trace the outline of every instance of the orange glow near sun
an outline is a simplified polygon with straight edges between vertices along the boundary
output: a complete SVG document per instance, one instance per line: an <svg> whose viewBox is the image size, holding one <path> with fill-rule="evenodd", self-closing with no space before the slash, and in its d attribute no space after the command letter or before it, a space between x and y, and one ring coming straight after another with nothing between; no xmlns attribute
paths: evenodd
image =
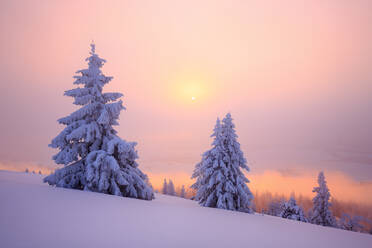
<svg viewBox="0 0 372 248"><path fill-rule="evenodd" d="M168 87L169 91L168 95L171 101L181 105L187 106L191 103L204 103L209 100L214 95L213 88L210 82L206 79L192 79L185 77L186 78L177 79Z"/></svg>
<svg viewBox="0 0 372 248"><path fill-rule="evenodd" d="M178 93L183 100L185 100L189 101L190 98L193 102L194 101L198 98L202 98L206 93L205 84L201 82L196 81L192 82L187 82L179 84Z"/></svg>

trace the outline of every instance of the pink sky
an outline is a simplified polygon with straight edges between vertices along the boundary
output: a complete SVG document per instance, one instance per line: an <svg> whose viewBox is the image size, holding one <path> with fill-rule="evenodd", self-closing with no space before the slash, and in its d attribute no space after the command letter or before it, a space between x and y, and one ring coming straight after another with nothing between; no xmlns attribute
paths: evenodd
<svg viewBox="0 0 372 248"><path fill-rule="evenodd" d="M0 106L1 116L0 162L3 168L22 168L26 163L45 168L55 168L50 156L56 152L46 146L61 129L56 120L73 111L72 99L63 96L63 91L72 88L74 72L85 67L91 40L95 41L98 54L108 61L103 70L105 74L114 76L114 81L104 90L122 92L127 110L121 114L120 125L117 129L122 138L138 142L141 168L151 175L157 175L156 181L165 176L174 176L184 183L211 142L209 137L217 116L221 117L230 111L234 119L242 148L251 165L252 176L264 182L261 176L270 173L296 177L314 175L320 170L325 170L333 179L341 174L356 184L372 181L372 98L372 28L371 1L193 1L1 1L0 6L0 46L1 62ZM354 189L358 194L362 195L362 190Z"/></svg>

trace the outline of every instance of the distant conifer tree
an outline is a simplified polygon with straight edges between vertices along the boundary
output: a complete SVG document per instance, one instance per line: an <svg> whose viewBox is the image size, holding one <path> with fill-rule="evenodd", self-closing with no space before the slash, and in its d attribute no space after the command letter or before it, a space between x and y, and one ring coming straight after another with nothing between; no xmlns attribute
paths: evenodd
<svg viewBox="0 0 372 248"><path fill-rule="evenodd" d="M175 194L176 196L175 188L172 180L170 179L169 178L168 187L167 194L170 195L174 196Z"/></svg>
<svg viewBox="0 0 372 248"><path fill-rule="evenodd" d="M162 190L162 194L168 194L168 185L166 179L164 179Z"/></svg>
<svg viewBox="0 0 372 248"><path fill-rule="evenodd" d="M319 186L318 187L314 187L313 192L317 193L316 194L316 195L313 199L313 204L312 215L310 219L311 223L319 225L326 226L336 227L337 225L335 218L332 213L330 209L331 205L330 200L330 193L326 183L324 173L320 172L318 176L318 182Z"/></svg>
<svg viewBox="0 0 372 248"><path fill-rule="evenodd" d="M180 197L182 198L186 198L186 193L184 185L183 184L180 192Z"/></svg>

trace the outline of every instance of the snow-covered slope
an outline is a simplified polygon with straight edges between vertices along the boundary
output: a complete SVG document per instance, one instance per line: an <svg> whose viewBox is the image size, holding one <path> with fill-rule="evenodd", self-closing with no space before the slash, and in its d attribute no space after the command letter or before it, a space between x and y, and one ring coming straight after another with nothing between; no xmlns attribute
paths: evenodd
<svg viewBox="0 0 372 248"><path fill-rule="evenodd" d="M139 200L88 192L51 187L41 182L42 177L38 175L0 171L0 247L4 248L13 247L57 248L61 247L119 247L123 248L142 247L215 247L297 247L309 247L313 248L328 247L368 247L372 247L372 235L363 234L318 226L269 216L247 214L230 211L200 207L196 202L175 197L157 194L155 200L151 201Z"/></svg>

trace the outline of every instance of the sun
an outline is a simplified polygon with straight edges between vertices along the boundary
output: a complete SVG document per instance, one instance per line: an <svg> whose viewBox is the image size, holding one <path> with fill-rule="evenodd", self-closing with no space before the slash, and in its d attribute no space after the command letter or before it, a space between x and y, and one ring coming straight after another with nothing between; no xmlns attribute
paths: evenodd
<svg viewBox="0 0 372 248"><path fill-rule="evenodd" d="M181 99L183 98L186 102L191 100L191 102L195 102L198 99L202 98L205 93L205 87L204 83L199 81L194 80L192 81L188 81L184 82L179 85L178 94Z"/></svg>
<svg viewBox="0 0 372 248"><path fill-rule="evenodd" d="M168 78L169 92L168 90L167 94L170 100L179 104L186 106L194 106L201 105L205 104L210 96L211 91L213 91L213 86L212 88L209 82L212 81L208 77L201 75L197 75L197 73L190 72L189 74L196 74L194 75L188 75L180 73L180 74L173 77Z"/></svg>

